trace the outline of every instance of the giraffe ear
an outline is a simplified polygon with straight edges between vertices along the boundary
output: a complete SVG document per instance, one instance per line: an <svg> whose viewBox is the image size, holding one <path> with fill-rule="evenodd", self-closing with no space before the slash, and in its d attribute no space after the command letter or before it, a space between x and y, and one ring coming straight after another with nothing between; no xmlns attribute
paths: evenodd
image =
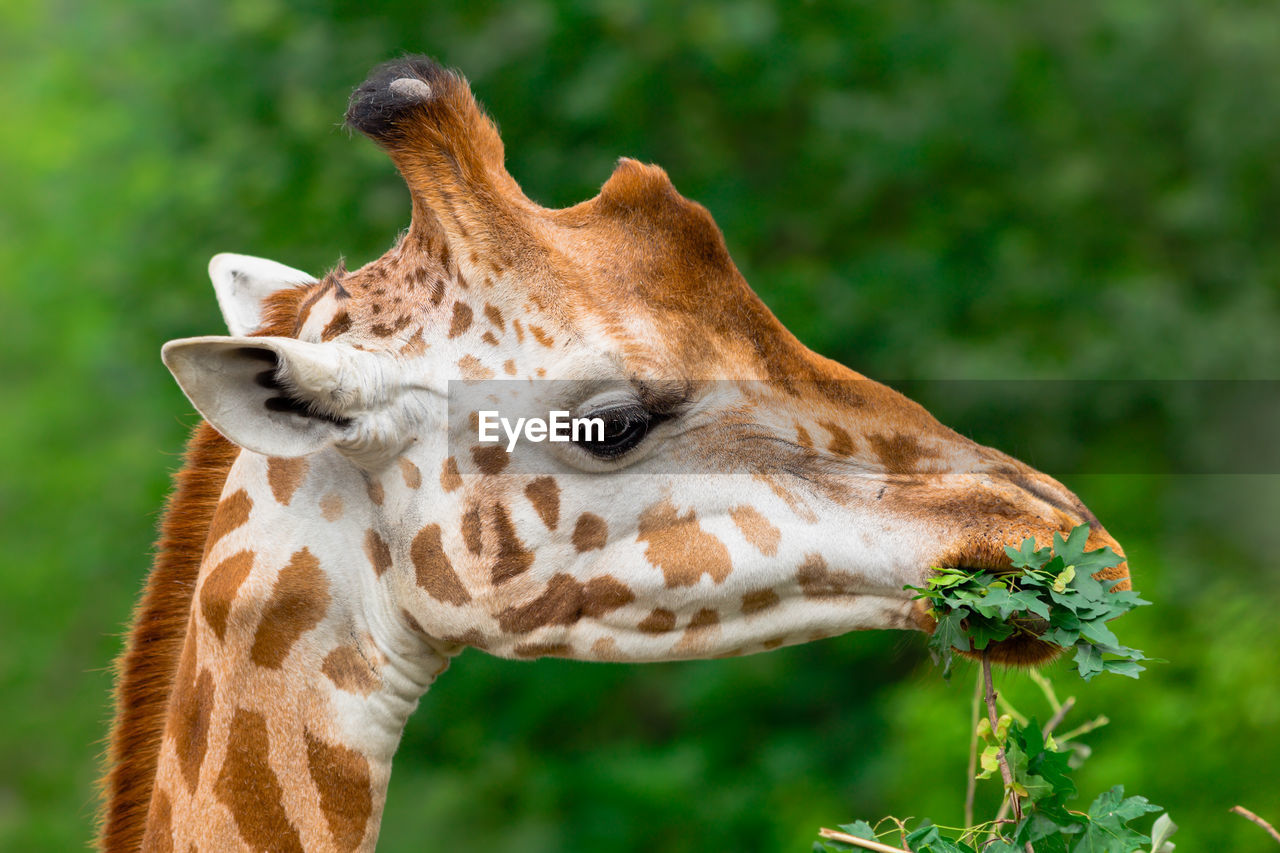
<svg viewBox="0 0 1280 853"><path fill-rule="evenodd" d="M360 420L379 410L388 398L382 387L384 373L379 356L336 343L310 343L282 337L209 337L172 340L163 347L162 358L187 397L204 418L230 441L249 450L271 456L292 457L305 455L359 434Z"/></svg>
<svg viewBox="0 0 1280 853"><path fill-rule="evenodd" d="M262 326L262 307L267 298L275 292L302 284L314 283L316 279L305 272L262 258L229 253L221 253L213 257L209 264L209 273L223 317L232 335L248 335L260 330Z"/></svg>

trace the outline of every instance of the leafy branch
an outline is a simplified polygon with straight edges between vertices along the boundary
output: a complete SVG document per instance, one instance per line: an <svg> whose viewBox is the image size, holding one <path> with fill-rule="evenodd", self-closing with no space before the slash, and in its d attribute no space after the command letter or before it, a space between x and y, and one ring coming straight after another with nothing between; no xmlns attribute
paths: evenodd
<svg viewBox="0 0 1280 853"><path fill-rule="evenodd" d="M944 668L944 677L949 677L954 651L985 651L992 642L1000 642L1017 635L1035 639L1066 649L1074 649L1078 673L1087 681L1100 672L1112 672L1136 678L1145 668L1137 662L1147 659L1141 651L1122 645L1106 623L1148 602L1131 590L1115 591L1116 581L1097 580L1093 575L1119 565L1124 559L1108 547L1085 552L1089 527L1081 524L1065 538L1055 532L1052 547L1036 549L1034 539L1025 539L1019 548L1006 547L1014 572L971 571L955 568L937 568L923 587L906 586L928 601L937 626L928 644L932 655Z"/></svg>
<svg viewBox="0 0 1280 853"><path fill-rule="evenodd" d="M923 587L908 587L927 600L938 626L928 645L948 677L955 650L981 653L981 672L972 707L973 721L963 827L945 827L926 821L910 830L905 820L887 818L876 827L862 821L820 831L815 851L865 849L903 853L1051 853L1131 853L1142 848L1151 853L1170 853L1175 845L1167 839L1177 829L1166 813L1158 816L1148 836L1132 826L1136 820L1161 809L1139 796L1125 796L1123 786L1116 786L1096 797L1085 812L1067 806L1078 794L1070 775L1089 753L1076 739L1109 721L1100 715L1055 738L1055 733L1076 706L1074 696L1060 702L1051 684L1036 672L1031 678L1040 686L1051 711L1043 729L1033 717L1027 718L999 698L991 672L991 645L1019 635L1074 651L1077 673L1087 681L1102 671L1137 677L1147 659L1141 651L1122 645L1105 623L1147 602L1130 590L1115 591L1116 581L1099 580L1093 576L1121 564L1122 558L1109 548L1085 551L1088 529L1082 525L1065 537L1055 534L1052 548L1037 549L1033 540L1025 540L1019 549L1007 548L1013 573L938 568ZM995 818L975 825L973 813L975 783L1000 773L1003 801ZM893 847L882 838L896 832L901 846Z"/></svg>

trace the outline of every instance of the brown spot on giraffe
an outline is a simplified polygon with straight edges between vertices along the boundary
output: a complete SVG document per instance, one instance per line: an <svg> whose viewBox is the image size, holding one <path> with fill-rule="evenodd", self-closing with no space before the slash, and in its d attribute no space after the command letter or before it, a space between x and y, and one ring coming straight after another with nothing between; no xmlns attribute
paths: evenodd
<svg viewBox="0 0 1280 853"><path fill-rule="evenodd" d="M213 706L214 685L210 673L202 668L197 674L198 662L196 635L189 635L180 660L174 683L174 690L170 704L167 728L172 734L180 771L189 792L194 792L198 784L200 769L207 750L210 716Z"/></svg>
<svg viewBox="0 0 1280 853"><path fill-rule="evenodd" d="M483 308L483 312L486 318L500 331L505 331L505 325L503 316L500 310L491 304L486 303Z"/></svg>
<svg viewBox="0 0 1280 853"><path fill-rule="evenodd" d="M411 558L415 567L417 584L438 600L457 605L467 603L472 598L459 579L442 545L440 525L431 523L420 530L411 544Z"/></svg>
<svg viewBox="0 0 1280 853"><path fill-rule="evenodd" d="M364 546L364 551L374 570L376 576L381 577L392 564L392 559L388 545L376 531L371 528L366 531Z"/></svg>
<svg viewBox="0 0 1280 853"><path fill-rule="evenodd" d="M325 658L320 669L339 689L347 692L366 696L378 689L382 682L380 675L370 662L353 645L342 645L332 650Z"/></svg>
<svg viewBox="0 0 1280 853"><path fill-rule="evenodd" d="M543 476L535 479L526 486L525 493L545 525L551 530L555 530L558 524L560 504L560 491L555 479L549 476Z"/></svg>
<svg viewBox="0 0 1280 853"><path fill-rule="evenodd" d="M591 650L592 656L598 660L604 661L621 662L626 660L625 656L620 651L614 638L610 636L604 636L596 639L591 646Z"/></svg>
<svg viewBox="0 0 1280 853"><path fill-rule="evenodd" d="M339 520L343 512L343 502L341 496L334 492L328 492L321 498L319 506L322 515L327 521L332 522Z"/></svg>
<svg viewBox="0 0 1280 853"><path fill-rule="evenodd" d="M524 331L521 322L518 318L512 319L512 327L516 334L518 344L523 344L524 340Z"/></svg>
<svg viewBox="0 0 1280 853"><path fill-rule="evenodd" d="M443 635L440 639L446 642L461 646L470 646L483 649L485 645L483 634L477 629L472 628L460 634ZM425 633L419 628L419 632Z"/></svg>
<svg viewBox="0 0 1280 853"><path fill-rule="evenodd" d="M742 533L746 540L765 556L776 556L781 535L780 530L755 508L749 505L741 505L730 510L731 518Z"/></svg>
<svg viewBox="0 0 1280 853"><path fill-rule="evenodd" d="M305 633L320 623L330 603L327 576L320 570L318 560L308 549L304 548L293 554L290 560L277 577L256 632L249 656L255 663L266 668L279 669L296 641Z"/></svg>
<svg viewBox="0 0 1280 853"><path fill-rule="evenodd" d="M415 490L419 488L422 482L421 473L417 465L407 458L402 456L398 460L398 465L404 482L407 487Z"/></svg>
<svg viewBox="0 0 1280 853"><path fill-rule="evenodd" d="M482 552L482 522L479 509L472 505L463 514L461 524L461 532L464 543L469 552L478 555Z"/></svg>
<svg viewBox="0 0 1280 853"><path fill-rule="evenodd" d="M824 558L818 554L809 554L798 569L796 578L804 595L811 598L819 598L847 594L857 589L857 579L852 573L830 570Z"/></svg>
<svg viewBox="0 0 1280 853"><path fill-rule="evenodd" d="M638 539L647 543L645 554L650 563L662 570L666 585L670 588L696 585L704 573L710 575L715 584L722 582L730 573L732 565L728 549L714 536L701 529L693 508L681 515L673 504L665 500L647 509L642 515L639 524Z"/></svg>
<svg viewBox="0 0 1280 853"><path fill-rule="evenodd" d="M916 473L921 459L937 457L937 451L924 448L916 437L908 434L898 433L887 435L877 433L867 436L867 440L889 474L908 475Z"/></svg>
<svg viewBox="0 0 1280 853"><path fill-rule="evenodd" d="M199 597L202 615L220 641L225 640L227 624L232 606L239 589L253 566L255 555L253 551L244 550L236 553L220 562L206 577L201 586Z"/></svg>
<svg viewBox="0 0 1280 853"><path fill-rule="evenodd" d="M461 301L454 302L452 317L447 337L451 339L457 337L465 332L472 324L473 316L473 312L470 306Z"/></svg>
<svg viewBox="0 0 1280 853"><path fill-rule="evenodd" d="M796 424L797 440L797 444L804 448L813 448L813 443L812 439L806 428L800 424Z"/></svg>
<svg viewBox="0 0 1280 853"><path fill-rule="evenodd" d="M267 464L267 471L268 483L275 500L282 505L288 505L297 489L305 478L309 465L306 457L290 458L269 457Z"/></svg>
<svg viewBox="0 0 1280 853"><path fill-rule="evenodd" d="M486 330L481 337L481 340L485 343L491 346L499 346L499 341L491 331Z"/></svg>
<svg viewBox="0 0 1280 853"><path fill-rule="evenodd" d="M210 548L227 534L244 524L248 519L254 502L243 489L239 489L219 502L209 528L206 549Z"/></svg>
<svg viewBox="0 0 1280 853"><path fill-rule="evenodd" d="M626 585L609 575L593 578L584 585L568 574L560 573L552 577L543 593L537 598L525 605L507 608L498 615L499 626L507 633L526 633L547 625L573 625L583 617L596 618L634 601L634 594Z"/></svg>
<svg viewBox="0 0 1280 853"><path fill-rule="evenodd" d="M711 609L703 608L696 613L689 623L689 628L703 628L720 624L717 612Z"/></svg>
<svg viewBox="0 0 1280 853"><path fill-rule="evenodd" d="M492 379L495 375L493 370L485 365L473 355L469 354L459 359L458 366L463 379L471 381Z"/></svg>
<svg viewBox="0 0 1280 853"><path fill-rule="evenodd" d="M659 634L669 632L675 628L675 615L673 611L661 608L656 608L637 625L638 630L647 634Z"/></svg>
<svg viewBox="0 0 1280 853"><path fill-rule="evenodd" d="M497 502L493 504L492 517L492 524L497 544L497 554L491 570L492 583L499 585L521 574L529 569L534 559L533 553L526 549L517 535L507 510L504 504Z"/></svg>
<svg viewBox="0 0 1280 853"><path fill-rule="evenodd" d="M462 485L462 482L456 459L452 456L448 456L442 466L440 477L441 488L447 493L453 492Z"/></svg>
<svg viewBox="0 0 1280 853"><path fill-rule="evenodd" d="M694 614L680 639L673 648L677 654L691 654L700 652L704 649L712 630L718 627L720 621L717 611L704 607Z"/></svg>
<svg viewBox="0 0 1280 853"><path fill-rule="evenodd" d="M265 720L260 714L240 708L235 711L228 735L226 756L214 789L217 797L230 811L242 839L252 850L288 853L304 853L298 831L290 821L283 805L283 789L269 762L269 736Z"/></svg>
<svg viewBox="0 0 1280 853"><path fill-rule="evenodd" d="M832 438L828 445L828 449L831 453L841 456L849 456L854 454L855 448L853 441L848 432L838 425L826 421L819 424L830 433Z"/></svg>
<svg viewBox="0 0 1280 853"><path fill-rule="evenodd" d="M305 734L309 771L318 791L321 809L338 850L351 851L357 849L364 837L367 825L373 811L373 795L368 761L363 755L345 746L328 744L307 730Z"/></svg>
<svg viewBox="0 0 1280 853"><path fill-rule="evenodd" d="M587 512L580 515L576 523L572 536L572 541L576 550L580 553L603 548L607 542L608 526L604 519L592 513Z"/></svg>
<svg viewBox="0 0 1280 853"><path fill-rule="evenodd" d="M763 588L742 595L742 607L741 612L745 615L749 615L777 606L781 600L778 595L772 588Z"/></svg>
<svg viewBox="0 0 1280 853"><path fill-rule="evenodd" d="M517 373L517 369L514 360L508 358L503 365L503 370L506 375L511 376L515 376Z"/></svg>
<svg viewBox="0 0 1280 853"><path fill-rule="evenodd" d="M385 496L385 492L380 480L374 479L369 479L366 484L366 488L369 498L376 506L382 506Z"/></svg>
<svg viewBox="0 0 1280 853"><path fill-rule="evenodd" d="M351 330L352 322L348 312L344 309L337 312L331 320L324 328L321 333L321 340L327 342Z"/></svg>
<svg viewBox="0 0 1280 853"><path fill-rule="evenodd" d="M542 346L550 348L554 346L554 338L538 325L533 324L529 324L529 330L537 341Z"/></svg>

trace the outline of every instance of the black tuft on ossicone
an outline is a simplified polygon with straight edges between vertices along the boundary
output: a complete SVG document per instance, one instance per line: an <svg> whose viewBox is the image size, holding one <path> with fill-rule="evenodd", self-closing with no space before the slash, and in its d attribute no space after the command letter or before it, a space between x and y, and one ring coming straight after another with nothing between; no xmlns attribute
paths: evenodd
<svg viewBox="0 0 1280 853"><path fill-rule="evenodd" d="M384 63L373 70L367 79L354 90L351 96L345 118L347 124L377 141L392 139L399 135L398 130L401 120L414 110L430 102L442 94L446 88L457 83L455 74L428 57L419 55L402 57Z"/></svg>

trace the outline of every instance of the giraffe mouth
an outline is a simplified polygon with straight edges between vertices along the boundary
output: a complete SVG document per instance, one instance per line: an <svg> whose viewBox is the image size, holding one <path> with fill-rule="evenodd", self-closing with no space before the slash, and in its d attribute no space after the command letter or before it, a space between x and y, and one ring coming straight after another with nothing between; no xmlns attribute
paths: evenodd
<svg viewBox="0 0 1280 853"><path fill-rule="evenodd" d="M991 642L985 652L993 663L1006 666L1038 666L1049 662L1065 651L1060 647L1039 638L1049 627L1048 621L1036 615L1028 613L1013 616L1008 620L1016 629L1007 639ZM1002 548L981 547L976 553L967 553L962 557L942 560L935 564L939 568L950 568L968 572L990 571L998 577L1020 574ZM914 602L914 618L917 625L929 635L938 627L926 601L920 599ZM985 656L983 651L956 649L957 653L971 660L980 661Z"/></svg>
<svg viewBox="0 0 1280 853"><path fill-rule="evenodd" d="M1063 652L1063 648L1038 638L1049 626L1047 620L1033 615L1013 617L1008 621L1016 627L1015 633L1004 640L990 642L986 652L972 650L956 649L956 653L971 660L980 661L987 653L993 663L1008 666L1038 666L1049 662ZM913 605L913 620L919 629L931 635L937 627L937 620L930 614L928 604L923 600L916 600Z"/></svg>

